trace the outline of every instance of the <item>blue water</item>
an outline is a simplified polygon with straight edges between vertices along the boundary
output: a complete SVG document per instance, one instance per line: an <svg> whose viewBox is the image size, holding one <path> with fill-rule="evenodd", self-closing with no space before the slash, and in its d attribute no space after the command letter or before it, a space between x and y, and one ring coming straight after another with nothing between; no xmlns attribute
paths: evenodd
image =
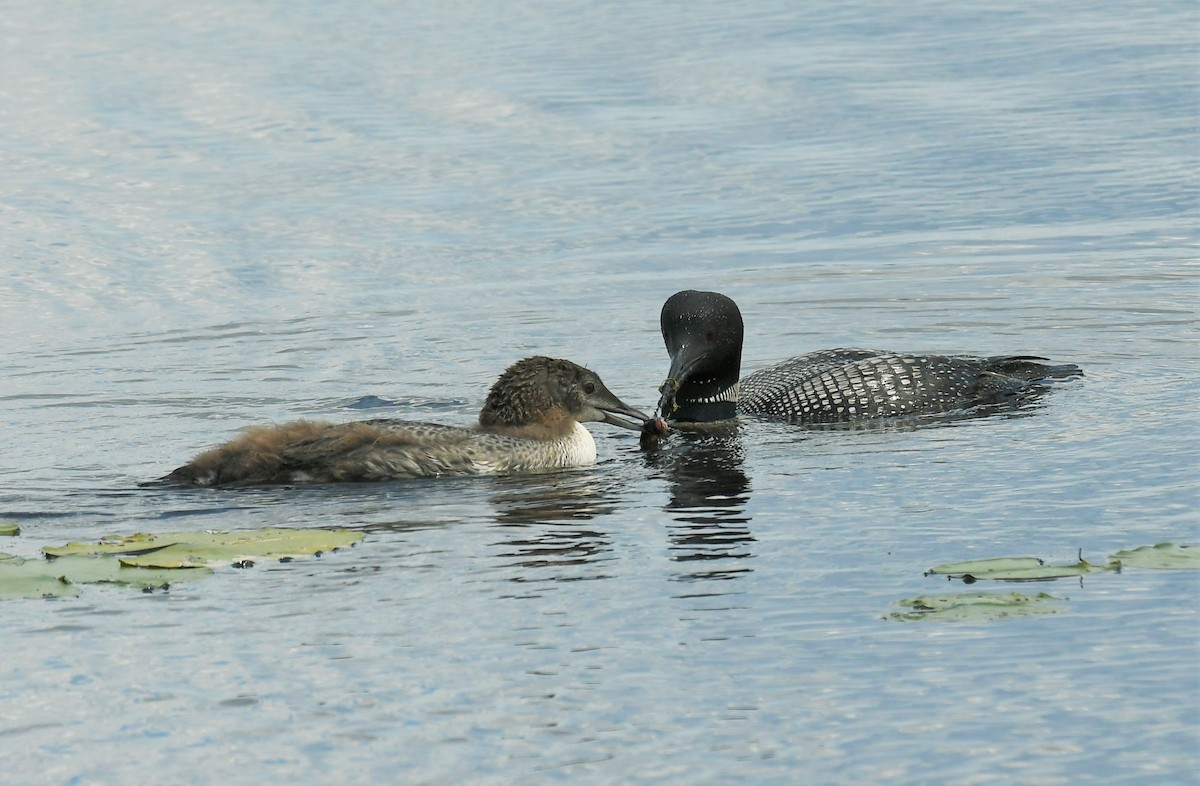
<svg viewBox="0 0 1200 786"><path fill-rule="evenodd" d="M1033 586L1063 598L1061 614L980 624L903 623L885 619L901 598L963 589L921 573L938 562L1021 553L1064 562L1159 542L1198 542L1197 254L1200 15L1194 3L1069 3L1033 8L954 3L553 4L233 3L8 4L0 18L0 435L0 517L22 527L0 550L35 557L42 545L118 532L270 526L352 526L367 534L360 546L314 560L233 570L159 594L89 586L80 598L0 604L0 750L13 783L246 783L1190 783L1200 771L1200 578L1192 572L1134 570ZM302 416L339 420L383 415L468 424L503 367L529 353L566 357L595 369L622 399L649 410L668 364L656 323L662 300L683 287L717 289L737 299L746 318L745 370L825 346L1044 355L1087 370L1026 415L916 430L818 431L747 421L732 435L677 438L659 455L642 454L632 434L597 425L598 466L545 477L452 479L342 488L193 491L138 487L247 425Z"/></svg>

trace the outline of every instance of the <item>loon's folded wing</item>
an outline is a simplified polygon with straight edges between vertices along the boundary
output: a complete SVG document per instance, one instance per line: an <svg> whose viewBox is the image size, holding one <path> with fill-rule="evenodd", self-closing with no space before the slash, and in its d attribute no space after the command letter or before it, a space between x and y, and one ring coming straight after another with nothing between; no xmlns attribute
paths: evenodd
<svg viewBox="0 0 1200 786"><path fill-rule="evenodd" d="M751 374L742 383L738 412L797 422L826 423L933 414L1009 402L1019 403L1021 394L1047 380L1071 378L1082 373L1076 365L1047 365L1042 358L1019 356L976 357L970 356L913 355L850 349L835 349L798 356Z"/></svg>

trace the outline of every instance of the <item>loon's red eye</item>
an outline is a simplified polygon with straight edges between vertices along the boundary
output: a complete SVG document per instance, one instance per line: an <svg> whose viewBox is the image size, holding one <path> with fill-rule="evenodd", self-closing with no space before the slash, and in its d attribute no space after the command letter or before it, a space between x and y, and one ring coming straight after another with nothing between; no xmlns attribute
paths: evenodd
<svg viewBox="0 0 1200 786"><path fill-rule="evenodd" d="M590 394L594 393L595 389L595 385L592 381L588 381L584 383L583 388L585 394Z"/></svg>

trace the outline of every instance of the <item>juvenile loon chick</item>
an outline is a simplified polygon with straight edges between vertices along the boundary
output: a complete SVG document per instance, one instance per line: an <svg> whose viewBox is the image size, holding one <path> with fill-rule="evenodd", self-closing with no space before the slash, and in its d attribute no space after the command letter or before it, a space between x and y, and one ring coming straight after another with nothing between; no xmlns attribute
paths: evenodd
<svg viewBox="0 0 1200 786"><path fill-rule="evenodd" d="M739 381L743 333L742 315L733 300L719 293L687 290L672 295L664 304L660 318L663 337L672 361L668 377L660 388L659 412L670 420L700 422L723 420L742 413L798 423L833 423L941 413L981 406L1019 402L1023 395L1039 391L1046 381L1083 375L1075 364L1046 365L1043 358L1027 356L964 356L914 355L862 349L829 349L801 355L760 370Z"/></svg>
<svg viewBox="0 0 1200 786"><path fill-rule="evenodd" d="M166 476L163 481L202 485L319 483L373 481L430 476L520 472L590 465L597 459L594 439L581 423L595 420L639 431L647 416L616 398L595 373L569 361L537 356L518 361L508 368L492 386L476 426L464 427L389 419L380 419L336 424L301 420L277 426L255 426L228 443L206 452Z"/></svg>

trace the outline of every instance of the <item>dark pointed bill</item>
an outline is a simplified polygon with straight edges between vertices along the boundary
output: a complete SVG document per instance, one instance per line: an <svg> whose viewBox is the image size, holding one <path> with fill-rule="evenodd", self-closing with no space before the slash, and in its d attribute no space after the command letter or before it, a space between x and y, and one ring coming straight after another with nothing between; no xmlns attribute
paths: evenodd
<svg viewBox="0 0 1200 786"><path fill-rule="evenodd" d="M596 406L604 415L603 422L624 428L641 431L645 422L651 420L650 416L617 400L615 405L606 404ZM636 420L629 420L619 416L624 415Z"/></svg>

